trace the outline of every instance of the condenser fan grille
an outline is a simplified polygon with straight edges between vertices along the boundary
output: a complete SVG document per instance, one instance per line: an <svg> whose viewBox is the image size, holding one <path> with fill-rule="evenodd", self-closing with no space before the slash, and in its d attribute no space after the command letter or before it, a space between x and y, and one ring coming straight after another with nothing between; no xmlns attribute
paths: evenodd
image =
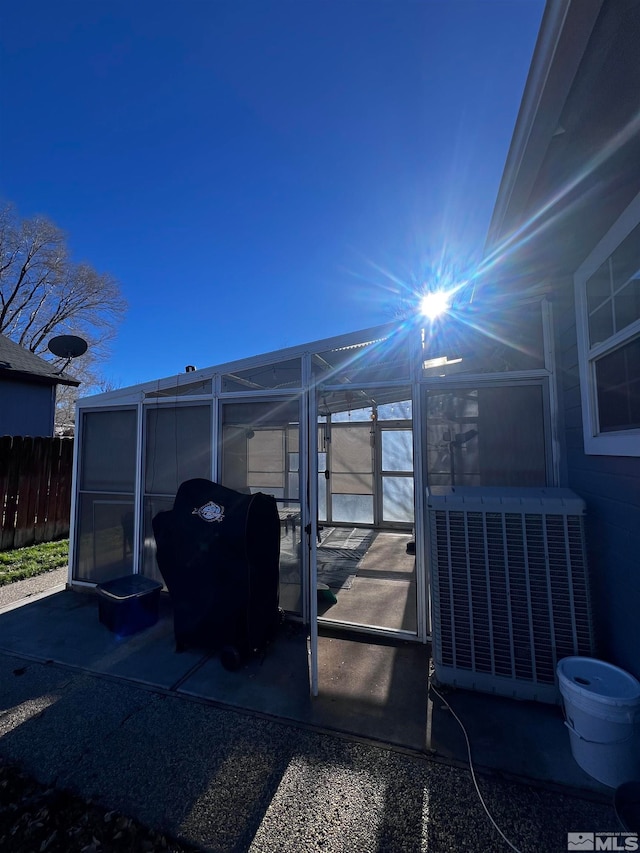
<svg viewBox="0 0 640 853"><path fill-rule="evenodd" d="M476 489L472 500L457 492L439 496L429 495L431 572L435 672L440 681L528 698L556 700L555 670L558 659L570 655L591 655L593 648L584 529L584 506L578 497L561 489L563 497L553 497L553 490L530 490L538 496L537 503L529 490L515 490L517 495L479 497Z"/></svg>

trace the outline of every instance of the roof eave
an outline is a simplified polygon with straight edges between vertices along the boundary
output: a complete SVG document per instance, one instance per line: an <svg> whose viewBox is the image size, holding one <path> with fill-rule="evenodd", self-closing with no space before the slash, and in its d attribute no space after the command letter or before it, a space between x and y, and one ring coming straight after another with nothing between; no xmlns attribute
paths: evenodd
<svg viewBox="0 0 640 853"><path fill-rule="evenodd" d="M82 383L65 373L57 374L48 374L26 371L22 371L18 369L12 369L0 368L0 377L10 380L23 381L29 381L35 384L40 384L55 385L62 384L72 386L78 386Z"/></svg>
<svg viewBox="0 0 640 853"><path fill-rule="evenodd" d="M604 0L547 0L523 96L489 228L485 249L486 254L518 225L522 213L525 209L537 175L550 142L558 127L558 122Z"/></svg>

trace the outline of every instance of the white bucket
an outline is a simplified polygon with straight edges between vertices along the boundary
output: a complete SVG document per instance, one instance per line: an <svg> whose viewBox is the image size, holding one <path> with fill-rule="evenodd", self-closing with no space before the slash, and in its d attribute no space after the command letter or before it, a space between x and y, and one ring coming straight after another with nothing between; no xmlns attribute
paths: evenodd
<svg viewBox="0 0 640 853"><path fill-rule="evenodd" d="M624 782L640 778L640 682L624 670L602 661L584 657L567 657L558 662L557 673L573 758L591 776L609 787L617 787Z"/></svg>

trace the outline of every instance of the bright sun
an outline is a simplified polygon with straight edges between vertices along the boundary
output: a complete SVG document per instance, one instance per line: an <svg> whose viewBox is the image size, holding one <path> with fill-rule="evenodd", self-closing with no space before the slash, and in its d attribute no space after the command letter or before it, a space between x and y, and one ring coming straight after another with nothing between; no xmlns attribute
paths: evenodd
<svg viewBox="0 0 640 853"><path fill-rule="evenodd" d="M430 320L434 320L448 310L450 306L451 293L443 290L429 292L423 296L420 303L420 310L422 314Z"/></svg>

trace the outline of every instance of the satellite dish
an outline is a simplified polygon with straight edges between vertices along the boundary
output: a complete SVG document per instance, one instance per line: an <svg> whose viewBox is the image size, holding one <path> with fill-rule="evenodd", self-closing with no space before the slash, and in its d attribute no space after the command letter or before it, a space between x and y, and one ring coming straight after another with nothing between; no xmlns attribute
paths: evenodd
<svg viewBox="0 0 640 853"><path fill-rule="evenodd" d="M66 362L59 372L62 373L66 368L72 359L82 355L87 351L88 344L82 337L71 335L60 335L51 339L48 344L48 349L56 356L60 358L65 358Z"/></svg>
<svg viewBox="0 0 640 853"><path fill-rule="evenodd" d="M87 350L87 342L80 337L72 335L63 335L52 338L48 344L48 349L55 355L62 358L66 358L70 360L84 354Z"/></svg>

